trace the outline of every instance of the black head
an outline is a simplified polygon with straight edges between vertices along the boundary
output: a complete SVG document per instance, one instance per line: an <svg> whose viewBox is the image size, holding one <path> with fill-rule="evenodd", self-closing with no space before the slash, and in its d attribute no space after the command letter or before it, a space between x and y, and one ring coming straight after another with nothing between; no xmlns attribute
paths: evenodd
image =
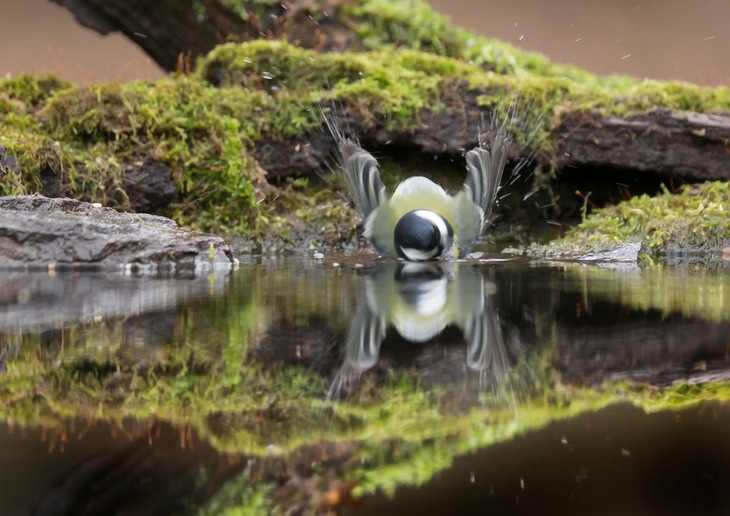
<svg viewBox="0 0 730 516"><path fill-rule="evenodd" d="M396 224L394 234L394 247L400 257L409 261L422 261L440 258L444 252L450 250L453 244L453 229L446 219L440 214L430 210L418 209L407 213L400 218Z"/></svg>

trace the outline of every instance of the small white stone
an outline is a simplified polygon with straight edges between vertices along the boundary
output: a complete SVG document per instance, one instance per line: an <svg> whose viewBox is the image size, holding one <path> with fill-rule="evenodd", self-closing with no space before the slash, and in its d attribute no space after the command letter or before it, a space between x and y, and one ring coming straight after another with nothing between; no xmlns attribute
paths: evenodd
<svg viewBox="0 0 730 516"><path fill-rule="evenodd" d="M313 258L317 260L320 260L324 258L324 254L320 252L316 252L315 254L314 252Z"/></svg>

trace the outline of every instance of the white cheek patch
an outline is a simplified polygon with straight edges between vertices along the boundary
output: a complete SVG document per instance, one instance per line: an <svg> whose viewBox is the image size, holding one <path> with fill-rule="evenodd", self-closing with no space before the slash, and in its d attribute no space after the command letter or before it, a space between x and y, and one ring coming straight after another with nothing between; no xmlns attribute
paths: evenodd
<svg viewBox="0 0 730 516"><path fill-rule="evenodd" d="M424 251L416 249L410 248L400 248L408 260L413 261L424 261L429 260L435 257L438 252L438 249L434 249L429 251Z"/></svg>

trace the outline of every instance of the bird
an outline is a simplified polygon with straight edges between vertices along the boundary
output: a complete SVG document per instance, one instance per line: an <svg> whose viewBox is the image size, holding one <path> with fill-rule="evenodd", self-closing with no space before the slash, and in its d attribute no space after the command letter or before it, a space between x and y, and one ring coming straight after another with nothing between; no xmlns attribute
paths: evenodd
<svg viewBox="0 0 730 516"><path fill-rule="evenodd" d="M339 133L331 119L327 122L336 144L339 167L354 205L364 220L364 234L382 257L415 262L464 258L484 232L489 221L506 164L513 137L504 125L498 126L495 130L480 134L478 145L466 153L466 179L461 190L455 195L449 195L442 187L422 175L406 178L390 196L380 177L380 170L376 158L356 141Z"/></svg>

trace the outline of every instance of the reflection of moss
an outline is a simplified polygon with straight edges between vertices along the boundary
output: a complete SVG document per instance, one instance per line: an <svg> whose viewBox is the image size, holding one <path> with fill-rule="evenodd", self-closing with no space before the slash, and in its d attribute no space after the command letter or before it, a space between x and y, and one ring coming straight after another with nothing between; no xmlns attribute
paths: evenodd
<svg viewBox="0 0 730 516"><path fill-rule="evenodd" d="M316 479L308 489L325 489L334 470L338 479L357 485L354 492L362 494L381 489L391 493L397 485L422 483L451 464L455 457L542 427L552 421L596 410L618 402L630 402L649 410L682 408L703 400L727 400L730 387L725 383L666 390L623 382L584 387L563 384L550 366L550 348L524 359L513 368L508 385L496 393L467 391L462 380L422 390L420 372L408 369L368 374L349 399L326 401L329 379L284 360L272 363L257 359L263 329L269 325L298 324L306 316L340 314L344 319L343 292L358 285L342 278L356 272L342 267L339 273L320 276L317 290L294 268L245 270L230 280L241 283L219 298L180 309L167 341L156 343L125 343L125 330L133 321L108 321L89 327L63 330L56 343L48 337L25 337L20 352L9 361L0 388L0 413L7 423L57 428L67 419L99 420L118 424L127 419L147 420L150 415L179 427L190 428L219 451L257 456L282 456L284 461L296 462L302 448L325 442L346 444L346 451L332 471L323 465L314 467ZM244 473L224 487L216 504L261 507L266 486L249 484ZM265 306L276 305L280 319L270 321ZM312 345L325 349L333 343L319 341Z"/></svg>
<svg viewBox="0 0 730 516"><path fill-rule="evenodd" d="M686 252L700 252L717 253L730 246L730 218L727 213L730 202L730 182L709 182L698 185L687 185L677 193L672 194L667 191L653 198L646 195L638 196L612 207L597 210L563 237L544 246L534 245L527 250L529 255L550 257L575 257L613 248L628 242L644 242L648 259Z"/></svg>
<svg viewBox="0 0 730 516"><path fill-rule="evenodd" d="M271 491L275 488L275 484L263 483L250 483L248 470L228 481L203 507L198 509L197 514L214 516L225 515L275 514L276 505L269 495Z"/></svg>
<svg viewBox="0 0 730 516"><path fill-rule="evenodd" d="M614 270L597 267L588 267L570 264L562 265L572 276L579 278L580 290L585 296L605 300L627 306L636 311L658 310L665 316L680 314L685 317L708 321L718 322L730 320L730 275L723 271L691 266L659 267L651 267L618 273Z"/></svg>

